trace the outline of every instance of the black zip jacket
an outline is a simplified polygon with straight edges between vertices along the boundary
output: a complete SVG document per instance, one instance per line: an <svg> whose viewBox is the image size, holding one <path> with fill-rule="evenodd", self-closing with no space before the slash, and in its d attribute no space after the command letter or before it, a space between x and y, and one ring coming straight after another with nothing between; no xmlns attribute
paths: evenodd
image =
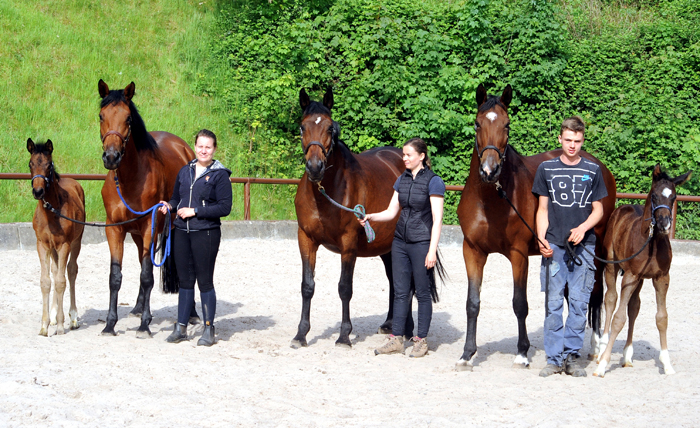
<svg viewBox="0 0 700 428"><path fill-rule="evenodd" d="M181 168L178 175L169 204L175 213L180 208L187 207L195 209L195 216L187 219L176 217L174 224L176 228L189 231L206 230L220 227L220 218L226 216L230 213L232 205L232 191L229 179L231 171L223 166L219 161L215 160L199 177L195 177L196 166L196 159Z"/></svg>
<svg viewBox="0 0 700 428"><path fill-rule="evenodd" d="M406 170L402 176L399 185L398 195L401 208L400 216L395 231L395 237L399 238L408 243L422 242L431 240L433 222L432 213L432 207L430 203L429 184L431 180L436 174L428 168L424 168L419 171L414 179L410 170Z"/></svg>

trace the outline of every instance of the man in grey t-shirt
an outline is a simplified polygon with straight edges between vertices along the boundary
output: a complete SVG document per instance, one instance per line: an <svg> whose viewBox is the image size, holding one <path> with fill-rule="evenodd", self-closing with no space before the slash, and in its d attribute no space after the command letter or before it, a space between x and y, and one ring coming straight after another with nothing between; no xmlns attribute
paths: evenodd
<svg viewBox="0 0 700 428"><path fill-rule="evenodd" d="M543 377L562 372L578 377L586 376L585 370L577 363L584 340L587 307L595 278L595 269L592 256L583 250L584 245L592 254L595 246L594 226L600 221L603 215L602 199L608 194L598 165L580 156L585 127L581 118L575 116L563 121L558 139L563 149L562 156L544 162L538 167L534 181L532 192L538 195L538 207L536 217L536 226L540 251L543 256L541 272L542 289L546 292L546 315L544 327L544 346L547 357L547 365L539 374ZM566 253L566 241L572 242L577 258L583 262L578 266ZM563 320L564 290L568 282L569 289L568 300L568 315L565 326Z"/></svg>

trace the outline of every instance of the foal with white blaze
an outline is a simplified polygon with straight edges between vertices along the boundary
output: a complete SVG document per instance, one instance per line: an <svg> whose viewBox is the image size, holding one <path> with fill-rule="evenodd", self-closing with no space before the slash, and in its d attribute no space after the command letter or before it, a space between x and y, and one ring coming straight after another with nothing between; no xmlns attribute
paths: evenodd
<svg viewBox="0 0 700 428"><path fill-rule="evenodd" d="M640 293L644 279L652 279L656 294L657 307L656 322L659 332L661 349L659 359L663 366L664 374L674 374L667 347L667 333L668 316L666 308L666 297L669 285L669 272L672 259L672 252L669 236L672 223L672 208L676 198L676 186L680 186L690 178L692 171L674 178L669 177L657 163L652 174L652 185L644 206L638 205L623 205L615 210L609 220L604 241L608 260L620 260L631 256L640 249L651 234L653 235L645 249L638 255L630 260L617 264L607 264L605 271L607 290L605 296L606 321L600 345L606 349L600 357L598 366L592 375L603 377L611 358L612 348L616 338L626 322L626 315L629 314L629 325L627 339L623 352L623 367L632 366L634 324L640 309ZM624 272L621 285L620 304L613 318L613 313L617 300L616 277L621 268Z"/></svg>
<svg viewBox="0 0 700 428"><path fill-rule="evenodd" d="M48 209L48 204L64 216L81 221L85 221L85 202L84 191L78 182L69 178L61 178L55 170L52 159L53 143L49 140L43 144L36 144L28 138L27 148L31 155L29 166L32 177L31 182L33 196L38 202L33 219L33 226L37 240L37 250L41 266L41 276L40 283L43 299L43 308L40 335L49 336L48 325L56 326L56 334L64 334L64 321L63 298L66 286L66 271L70 285L70 328L75 329L79 327L75 297L75 282L78 271L77 259L80 252L84 226L59 217ZM51 289L51 279L49 268L54 280L54 294L49 315L49 296Z"/></svg>

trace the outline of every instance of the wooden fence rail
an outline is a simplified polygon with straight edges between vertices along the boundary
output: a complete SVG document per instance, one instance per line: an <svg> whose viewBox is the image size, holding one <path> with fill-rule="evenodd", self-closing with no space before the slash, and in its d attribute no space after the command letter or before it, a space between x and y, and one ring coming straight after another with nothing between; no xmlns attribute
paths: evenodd
<svg viewBox="0 0 700 428"><path fill-rule="evenodd" d="M244 220L251 220L250 203L251 196L250 189L251 184L264 184L299 185L300 179L282 179L266 178L244 177L230 177L231 183L240 184L244 184ZM672 212L673 222L670 237L675 238L677 203L679 201L700 203L700 196L678 195L673 207ZM61 176L71 178L78 180L105 180L106 174L72 174L62 173ZM30 173L0 173L0 180L24 180L32 178ZM617 199L646 199L647 194L627 193L616 193ZM464 186L454 185L446 185L446 191L461 191Z"/></svg>

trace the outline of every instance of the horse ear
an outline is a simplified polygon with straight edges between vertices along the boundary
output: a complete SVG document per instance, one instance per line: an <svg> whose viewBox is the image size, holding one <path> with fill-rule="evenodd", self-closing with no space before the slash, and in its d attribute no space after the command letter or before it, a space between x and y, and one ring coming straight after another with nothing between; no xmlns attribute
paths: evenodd
<svg viewBox="0 0 700 428"><path fill-rule="evenodd" d="M340 126L338 122L334 121L332 123L332 133L333 143L335 144L339 142L340 136Z"/></svg>
<svg viewBox="0 0 700 428"><path fill-rule="evenodd" d="M35 144L31 138L28 138L27 143L27 149L31 155L32 154L34 153Z"/></svg>
<svg viewBox="0 0 700 428"><path fill-rule="evenodd" d="M656 164L653 170L652 177L652 178L654 181L658 179L661 174L661 168L660 164Z"/></svg>
<svg viewBox="0 0 700 428"><path fill-rule="evenodd" d="M53 144L51 140L49 138L45 144L45 148L49 155L51 155L53 151Z"/></svg>
<svg viewBox="0 0 700 428"><path fill-rule="evenodd" d="M127 102L131 101L131 100L135 93L135 85L133 81L130 84L125 87L124 92L124 96Z"/></svg>
<svg viewBox="0 0 700 428"><path fill-rule="evenodd" d="M300 91L299 96L299 101L302 111L305 111L308 106L309 106L310 102L310 101L309 97L304 88L303 87Z"/></svg>
<svg viewBox="0 0 700 428"><path fill-rule="evenodd" d="M329 109L330 110L332 109L333 105L333 96L332 87L328 87L323 99L323 105Z"/></svg>
<svg viewBox="0 0 700 428"><path fill-rule="evenodd" d="M688 171L687 173L676 177L672 180L674 182L675 186L680 186L687 182L691 177L692 175L692 171Z"/></svg>
<svg viewBox="0 0 700 428"><path fill-rule="evenodd" d="M477 107L479 107L486 101L487 97L487 93L485 88L483 84L479 84L478 88L477 86L476 97Z"/></svg>
<svg viewBox="0 0 700 428"><path fill-rule="evenodd" d="M510 84L508 84L504 89L502 94L500 98L500 100L506 107L507 108L512 100L512 88Z"/></svg>
<svg viewBox="0 0 700 428"><path fill-rule="evenodd" d="M107 84L101 79L100 79L98 83L98 91L101 98L103 98L108 95L110 91Z"/></svg>

